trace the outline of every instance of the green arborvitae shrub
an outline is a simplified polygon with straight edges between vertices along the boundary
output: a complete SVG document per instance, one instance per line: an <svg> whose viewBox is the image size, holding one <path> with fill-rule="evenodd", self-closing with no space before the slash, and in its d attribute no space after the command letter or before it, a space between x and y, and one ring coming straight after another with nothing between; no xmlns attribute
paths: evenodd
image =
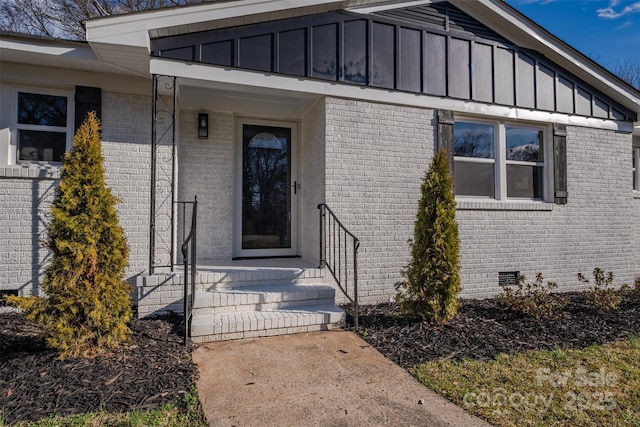
<svg viewBox="0 0 640 427"><path fill-rule="evenodd" d="M100 137L100 122L92 111L74 136L72 151L66 154L63 163L60 182L52 208L52 219L49 224L46 246L52 253L51 263L47 266L42 283L45 296L8 297L7 301L23 310L28 318L44 324L47 331L47 342L49 346L58 350L61 358L67 357L90 356L126 341L130 333L127 323L131 318L130 288L125 279L124 270L127 264L128 250L123 231L119 225L116 207L117 200L106 186Z"/></svg>
<svg viewBox="0 0 640 427"><path fill-rule="evenodd" d="M505 307L520 314L532 316L537 319L546 318L554 318L568 304L568 299L558 294L551 292L559 286L555 282L547 281L545 285L542 273L538 272L535 281L527 283L524 275L517 276L517 283L515 289L505 284L503 287L503 292L497 296L498 301Z"/></svg>
<svg viewBox="0 0 640 427"><path fill-rule="evenodd" d="M403 272L405 279L400 285L400 291L396 298L401 308L407 315L435 322L445 322L456 316L458 307L458 296L461 290L459 277L458 226L455 220L455 198L453 192L453 180L449 172L446 150L441 149L435 156L423 180L413 240L409 242L411 247L411 260Z"/></svg>

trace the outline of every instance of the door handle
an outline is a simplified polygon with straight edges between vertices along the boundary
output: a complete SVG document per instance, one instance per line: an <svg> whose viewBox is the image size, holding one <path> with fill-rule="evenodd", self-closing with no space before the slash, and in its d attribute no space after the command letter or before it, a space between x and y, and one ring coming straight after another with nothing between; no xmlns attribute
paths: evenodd
<svg viewBox="0 0 640 427"><path fill-rule="evenodd" d="M295 182L292 184L294 192L294 195L297 195L297 181L293 181Z"/></svg>

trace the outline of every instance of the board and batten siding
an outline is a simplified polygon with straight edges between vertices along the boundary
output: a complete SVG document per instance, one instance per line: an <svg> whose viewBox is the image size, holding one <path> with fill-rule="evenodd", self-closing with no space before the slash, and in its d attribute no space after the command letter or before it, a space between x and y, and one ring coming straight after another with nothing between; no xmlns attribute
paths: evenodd
<svg viewBox="0 0 640 427"><path fill-rule="evenodd" d="M623 121L634 121L637 115L536 52L516 46L454 7L444 3L425 5L368 15L342 11L325 13L229 28L151 39L151 55L162 58L270 73L399 91L522 108Z"/></svg>

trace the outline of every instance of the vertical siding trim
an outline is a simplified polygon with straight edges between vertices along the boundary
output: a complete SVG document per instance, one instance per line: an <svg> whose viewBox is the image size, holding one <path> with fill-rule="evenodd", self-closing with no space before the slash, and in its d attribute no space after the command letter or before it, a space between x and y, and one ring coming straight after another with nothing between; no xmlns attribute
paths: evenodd
<svg viewBox="0 0 640 427"><path fill-rule="evenodd" d="M337 22L336 48L336 65L337 81L344 82L344 70L343 70L345 62L344 59L344 26L345 20Z"/></svg>
<svg viewBox="0 0 640 427"><path fill-rule="evenodd" d="M421 53L422 57L421 59L422 63L421 74L421 92L426 94L427 88L427 74L429 69L429 65L427 62L428 55L427 46L428 31L422 31L421 40Z"/></svg>
<svg viewBox="0 0 640 427"><path fill-rule="evenodd" d="M394 79L393 86L397 91L400 87L401 81L400 75L401 77L402 65L400 64L401 54L401 25L395 25L395 34L394 57L395 66L394 69Z"/></svg>
<svg viewBox="0 0 640 427"><path fill-rule="evenodd" d="M366 59L367 57L367 85L372 86L373 84L373 25L374 21L370 19L367 22L367 44L366 48L367 52Z"/></svg>
<svg viewBox="0 0 640 427"><path fill-rule="evenodd" d="M475 41L471 40L469 43L469 59L468 63L469 71L469 85L470 89L469 94L469 100L477 100L476 86L474 83L475 79L474 77L475 75L476 65L474 61Z"/></svg>
<svg viewBox="0 0 640 427"><path fill-rule="evenodd" d="M313 64L313 53L312 48L313 44L312 43L313 33L312 26L306 26L306 44L305 61L305 65L306 77L312 76Z"/></svg>
<svg viewBox="0 0 640 427"><path fill-rule="evenodd" d="M555 204L562 205L567 204L568 197L567 186L567 154L566 140L567 136L566 125L556 124L553 127L554 139L554 194L554 200Z"/></svg>
<svg viewBox="0 0 640 427"><path fill-rule="evenodd" d="M272 39L272 66L271 68L272 72L280 73L280 63L279 59L280 55L280 32L274 32Z"/></svg>

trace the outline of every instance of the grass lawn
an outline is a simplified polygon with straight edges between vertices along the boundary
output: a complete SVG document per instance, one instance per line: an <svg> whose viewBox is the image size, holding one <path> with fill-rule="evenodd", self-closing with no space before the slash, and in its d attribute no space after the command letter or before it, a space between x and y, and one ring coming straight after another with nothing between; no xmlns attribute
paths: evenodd
<svg viewBox="0 0 640 427"><path fill-rule="evenodd" d="M426 385L468 411L498 426L640 426L640 337L628 340L573 350L558 350L530 351L511 355L501 354L489 361L483 361L466 359L461 361L437 360L424 363L411 368L410 372Z"/></svg>
<svg viewBox="0 0 640 427"><path fill-rule="evenodd" d="M120 414L112 413L94 413L82 414L66 417L51 416L32 423L21 422L14 425L14 427L187 427L203 427L208 426L195 387L190 392L186 394L175 404L168 404L159 409L148 411L134 411ZM0 427L5 425L0 418Z"/></svg>

